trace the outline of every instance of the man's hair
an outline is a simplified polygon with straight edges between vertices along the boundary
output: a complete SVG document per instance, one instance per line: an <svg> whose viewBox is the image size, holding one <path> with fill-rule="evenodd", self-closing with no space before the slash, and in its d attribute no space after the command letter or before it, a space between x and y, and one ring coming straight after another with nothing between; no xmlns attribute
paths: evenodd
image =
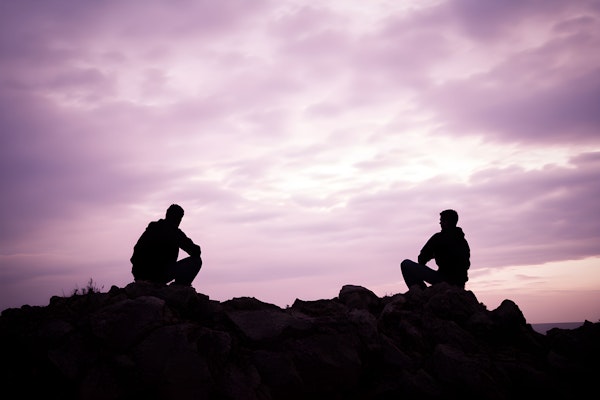
<svg viewBox="0 0 600 400"><path fill-rule="evenodd" d="M173 205L170 205L166 212L166 218L169 219L180 219L184 216L184 211L182 207L176 204L171 204Z"/></svg>
<svg viewBox="0 0 600 400"><path fill-rule="evenodd" d="M440 213L441 218L451 224L451 225L456 226L456 225L458 221L458 214L455 210L449 209L445 210Z"/></svg>

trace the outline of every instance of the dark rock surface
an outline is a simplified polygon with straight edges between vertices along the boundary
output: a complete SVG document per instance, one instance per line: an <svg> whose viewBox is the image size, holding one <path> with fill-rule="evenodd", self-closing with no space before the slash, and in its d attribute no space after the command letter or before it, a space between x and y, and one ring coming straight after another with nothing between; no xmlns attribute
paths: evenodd
<svg viewBox="0 0 600 400"><path fill-rule="evenodd" d="M112 287L108 293L91 292L69 297L53 297L48 306L6 309L0 317L1 359L3 366L1 382L4 393L15 393L20 398L103 399L397 399L432 399L451 398L508 399L536 396L567 398L595 392L600 371L600 323L585 322L583 326L572 330L553 329L545 335L533 331L515 302L506 299L496 310L488 310L472 293L442 284L382 298L361 286L345 285L335 299L310 301L297 300L286 310L247 296L217 303L192 288L133 283L124 288Z"/></svg>

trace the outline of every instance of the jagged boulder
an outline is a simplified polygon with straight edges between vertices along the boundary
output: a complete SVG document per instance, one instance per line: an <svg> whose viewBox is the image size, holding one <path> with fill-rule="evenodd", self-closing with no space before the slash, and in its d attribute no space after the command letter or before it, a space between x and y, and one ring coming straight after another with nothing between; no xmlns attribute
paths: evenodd
<svg viewBox="0 0 600 400"><path fill-rule="evenodd" d="M180 398L265 400L274 399L374 399L407 398L433 399L467 397L501 400L531 396L573 397L595 389L594 380L600 371L600 323L587 322L575 330L552 329L545 336L533 331L514 301L506 300L494 311L479 302L474 293L443 284L380 298L371 291L358 285L344 285L336 298L311 301L297 300L286 309L249 297L241 297L222 302L215 301L189 287L133 283L123 288L113 287L106 293L93 292L69 297L53 297L46 307L24 307L5 310L0 317L0 354L4 372L0 380L5 391L26 398L101 399L165 399Z"/></svg>

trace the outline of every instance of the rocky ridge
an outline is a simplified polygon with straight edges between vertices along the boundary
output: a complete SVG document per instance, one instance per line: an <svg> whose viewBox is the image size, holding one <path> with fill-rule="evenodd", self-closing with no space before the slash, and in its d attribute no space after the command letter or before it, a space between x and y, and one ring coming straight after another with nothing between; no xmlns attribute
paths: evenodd
<svg viewBox="0 0 600 400"><path fill-rule="evenodd" d="M336 298L312 301L296 300L293 305L284 309L251 297L241 297L222 302L215 301L189 287L157 286L146 283L132 283L123 288L113 286L107 293L91 292L65 297L52 297L48 306L6 309L0 316L0 346L4 373L0 381L5 392L18 393L21 398L105 399L332 399L453 398L508 399L532 396L572 397L594 391L600 370L600 323L585 322L583 326L572 330L552 329L545 335L535 332L514 302L506 299L497 309L489 310L470 292L442 284L381 298L362 286L344 285Z"/></svg>

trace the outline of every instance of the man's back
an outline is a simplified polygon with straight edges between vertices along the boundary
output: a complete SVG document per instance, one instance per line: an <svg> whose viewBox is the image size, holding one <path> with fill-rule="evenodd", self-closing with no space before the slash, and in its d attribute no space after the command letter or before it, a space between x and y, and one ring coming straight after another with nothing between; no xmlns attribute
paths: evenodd
<svg viewBox="0 0 600 400"><path fill-rule="evenodd" d="M165 274L165 270L168 265L177 261L179 247L178 243L179 229L169 223L164 219L151 222L143 233L134 247L134 251L130 260L133 266L132 272L135 278L145 280L162 281L166 280Z"/></svg>
<svg viewBox="0 0 600 400"><path fill-rule="evenodd" d="M418 259L420 264L426 264L430 259L435 259L439 271L445 281L452 283L464 283L468 280L467 275L467 271L470 266L470 249L465 237L464 233L460 227L449 227L435 234L430 238L421 251Z"/></svg>

